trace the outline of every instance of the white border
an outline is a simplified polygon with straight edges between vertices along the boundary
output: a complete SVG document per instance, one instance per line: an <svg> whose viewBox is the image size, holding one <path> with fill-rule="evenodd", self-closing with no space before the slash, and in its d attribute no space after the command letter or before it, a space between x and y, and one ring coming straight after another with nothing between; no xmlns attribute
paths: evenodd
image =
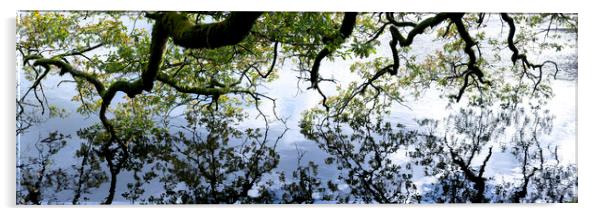
<svg viewBox="0 0 602 216"><path fill-rule="evenodd" d="M434 0L416 0L412 1L402 0L347 0L343 1L337 0L305 0L301 1L281 0L222 0L218 1L186 0L117 0L87 1L67 0L39 1L23 0L18 2L17 9L72 10L215 10L238 11L257 10L274 11L389 11L427 12L440 11L483 12L556 12L560 11L567 12L577 12L581 7L574 2L555 0L508 0L486 3L482 0L464 0L456 1Z"/></svg>
<svg viewBox="0 0 602 216"><path fill-rule="evenodd" d="M99 215L115 214L124 215L186 215L191 214L248 215L282 214L309 215L396 215L400 214L483 215L533 214L540 215L569 215L602 210L600 185L602 168L600 168L602 155L599 126L601 109L598 104L602 99L600 86L602 86L602 70L599 63L602 49L599 42L602 38L599 15L602 11L593 1L525 0L498 0L487 3L483 0L415 0L411 1L395 0L342 1L328 0L216 0L212 1L172 0L50 0L43 1L23 0L2 0L2 12L1 27L3 47L0 58L2 62L0 94L2 98L1 115L2 123L1 136L5 139L2 143L1 189L0 202L2 215L68 215L72 214ZM14 102L15 94L15 22L16 10L44 10L228 10L309 11L399 11L422 12L442 11L489 12L579 12L579 36L578 121L578 146L579 204L481 205L311 205L288 206L278 205L215 206L177 206L143 207L139 206L95 207L18 207L14 206L15 174Z"/></svg>

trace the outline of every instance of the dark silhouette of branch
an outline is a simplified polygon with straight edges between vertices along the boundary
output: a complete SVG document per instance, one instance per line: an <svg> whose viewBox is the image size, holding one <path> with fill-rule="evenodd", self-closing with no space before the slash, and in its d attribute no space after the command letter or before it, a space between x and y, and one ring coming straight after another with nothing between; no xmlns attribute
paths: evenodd
<svg viewBox="0 0 602 216"><path fill-rule="evenodd" d="M356 18L359 13L353 12L346 12L343 19L342 23L339 29L338 35L331 37L324 37L323 42L328 45L330 44L335 47L339 47L351 34L353 30L356 23ZM331 47L325 47L319 52L314 61L312 68L310 72L310 76L311 88L318 89L319 75L319 70L321 61L335 51Z"/></svg>
<svg viewBox="0 0 602 216"><path fill-rule="evenodd" d="M506 13L501 13L501 18L509 25L509 30L507 39L508 47L513 53L511 57L512 62L516 65L517 61L521 60L522 63L523 73L524 74L533 79L534 85L533 90L533 94L536 90L541 81L543 76L543 72L542 69L544 65L548 63L554 65L555 71L553 76L555 79L559 70L557 63L547 60L540 64L534 64L528 61L527 56L524 54L520 53L514 42L514 36L516 31L516 27L513 18ZM531 69L539 69L539 75L532 75L528 70Z"/></svg>
<svg viewBox="0 0 602 216"><path fill-rule="evenodd" d="M416 23L403 21L402 22L396 21L392 12L388 12L386 13L385 14L386 18L388 22L389 23L397 27L416 27L417 25Z"/></svg>
<svg viewBox="0 0 602 216"><path fill-rule="evenodd" d="M257 72L262 78L267 78L272 72L276 64L278 53L278 42L277 40L274 44L273 57L271 65L267 72L264 74L262 74L258 69Z"/></svg>
<svg viewBox="0 0 602 216"><path fill-rule="evenodd" d="M476 46L476 42L472 38L468 32L462 20L463 14L454 14L451 18L456 27L460 37L465 43L464 51L469 57L469 61L467 65L467 69L464 73L464 82L455 100L459 102L467 87L468 87L469 77L473 77L470 75L476 75L480 83L489 84L491 83L483 79L484 75L480 68L477 65L477 58L472 47Z"/></svg>

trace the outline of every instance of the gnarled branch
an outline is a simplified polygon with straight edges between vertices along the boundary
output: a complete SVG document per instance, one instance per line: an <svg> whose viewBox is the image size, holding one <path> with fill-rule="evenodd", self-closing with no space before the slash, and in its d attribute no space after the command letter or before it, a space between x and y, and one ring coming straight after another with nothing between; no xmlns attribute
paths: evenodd
<svg viewBox="0 0 602 216"><path fill-rule="evenodd" d="M339 47L344 41L344 40L350 36L355 26L358 13L354 12L347 12L344 16L341 26L339 29L339 34L332 38L325 37L323 40L326 43L333 43L334 47ZM319 70L321 61L330 54L336 50L326 47L319 52L314 61L314 63L310 72L310 76L311 88L318 88L319 76Z"/></svg>
<svg viewBox="0 0 602 216"><path fill-rule="evenodd" d="M149 13L147 16L163 26L163 30L173 41L177 45L187 48L194 48L198 49L207 48L215 48L237 44L243 40L249 33L255 22L262 14L262 12L232 12L224 21L208 24L202 24L196 25L189 21L185 14L174 12L162 12L158 13Z"/></svg>
<svg viewBox="0 0 602 216"><path fill-rule="evenodd" d="M519 51L515 44L514 40L514 36L516 32L516 27L513 18L506 13L501 13L502 20L506 22L509 26L509 30L507 39L508 47L512 52L511 61L516 65L517 61L521 60L522 63L523 73L532 78L534 78L533 83L534 81L533 94L537 89L538 85L540 84L542 79L543 73L542 69L544 65L548 63L554 65L555 69L554 76L555 79L559 70L557 64L552 61L545 61L540 64L534 64L528 61L527 56ZM539 69L539 75L534 75L528 72L528 69Z"/></svg>

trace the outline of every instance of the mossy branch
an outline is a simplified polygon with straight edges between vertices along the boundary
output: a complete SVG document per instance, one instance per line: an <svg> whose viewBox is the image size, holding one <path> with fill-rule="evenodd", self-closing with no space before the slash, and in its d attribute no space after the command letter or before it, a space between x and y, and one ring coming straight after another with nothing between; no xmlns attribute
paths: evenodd
<svg viewBox="0 0 602 216"><path fill-rule="evenodd" d="M262 12L232 12L224 21L208 24L200 24L196 25L189 21L185 14L174 12L161 12L159 13L147 14L147 17L153 19L162 26L162 30L173 40L174 44L187 48L194 48L198 49L209 48L216 48L240 43L249 33L255 22L262 14Z"/></svg>

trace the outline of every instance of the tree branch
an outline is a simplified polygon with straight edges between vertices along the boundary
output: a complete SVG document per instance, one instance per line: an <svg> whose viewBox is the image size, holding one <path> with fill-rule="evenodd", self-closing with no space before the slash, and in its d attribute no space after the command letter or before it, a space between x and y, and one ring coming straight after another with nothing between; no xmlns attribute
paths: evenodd
<svg viewBox="0 0 602 216"><path fill-rule="evenodd" d="M450 18L456 26L458 32L460 37L465 43L464 51L469 57L469 61L467 65L467 70L463 73L465 74L464 78L464 82L457 96L456 97L456 101L459 102L465 90L468 86L468 80L471 75L476 75L479 82L486 84L490 84L490 82L483 79L484 75L483 73L477 65L477 60L476 55L472 47L477 45L468 32L462 20L463 14L455 14Z"/></svg>
<svg viewBox="0 0 602 216"><path fill-rule="evenodd" d="M324 48L319 52L314 61L314 63L310 72L310 76L311 88L318 89L319 75L319 70L321 61L330 54L336 50L329 47L328 46L329 43L335 47L339 47L351 34L355 26L358 13L354 12L346 12L343 19L341 26L339 29L339 34L333 38L326 37L322 39L328 45Z"/></svg>
<svg viewBox="0 0 602 216"><path fill-rule="evenodd" d="M162 12L158 13L148 13L146 17L153 19L158 23L162 24L164 32L173 39L174 44L187 48L195 48L199 49L206 48L216 48L236 44L242 41L249 33L255 22L262 14L262 12L232 12L224 21L208 24L200 24L196 25L189 21L185 14L174 12Z"/></svg>
<svg viewBox="0 0 602 216"><path fill-rule="evenodd" d="M512 62L516 65L516 63L519 59L523 64L523 73L531 77L535 78L534 83L533 93L535 92L542 79L543 72L542 69L545 64L549 63L555 66L554 79L559 71L557 64L552 61L545 61L540 64L534 64L528 61L527 56L524 54L520 53L514 42L514 36L516 31L516 27L514 21L514 19L510 17L507 13L501 13L501 19L507 23L509 27L508 37L507 39L508 47L513 53L511 57ZM528 69L539 69L539 75L534 75L528 72Z"/></svg>

